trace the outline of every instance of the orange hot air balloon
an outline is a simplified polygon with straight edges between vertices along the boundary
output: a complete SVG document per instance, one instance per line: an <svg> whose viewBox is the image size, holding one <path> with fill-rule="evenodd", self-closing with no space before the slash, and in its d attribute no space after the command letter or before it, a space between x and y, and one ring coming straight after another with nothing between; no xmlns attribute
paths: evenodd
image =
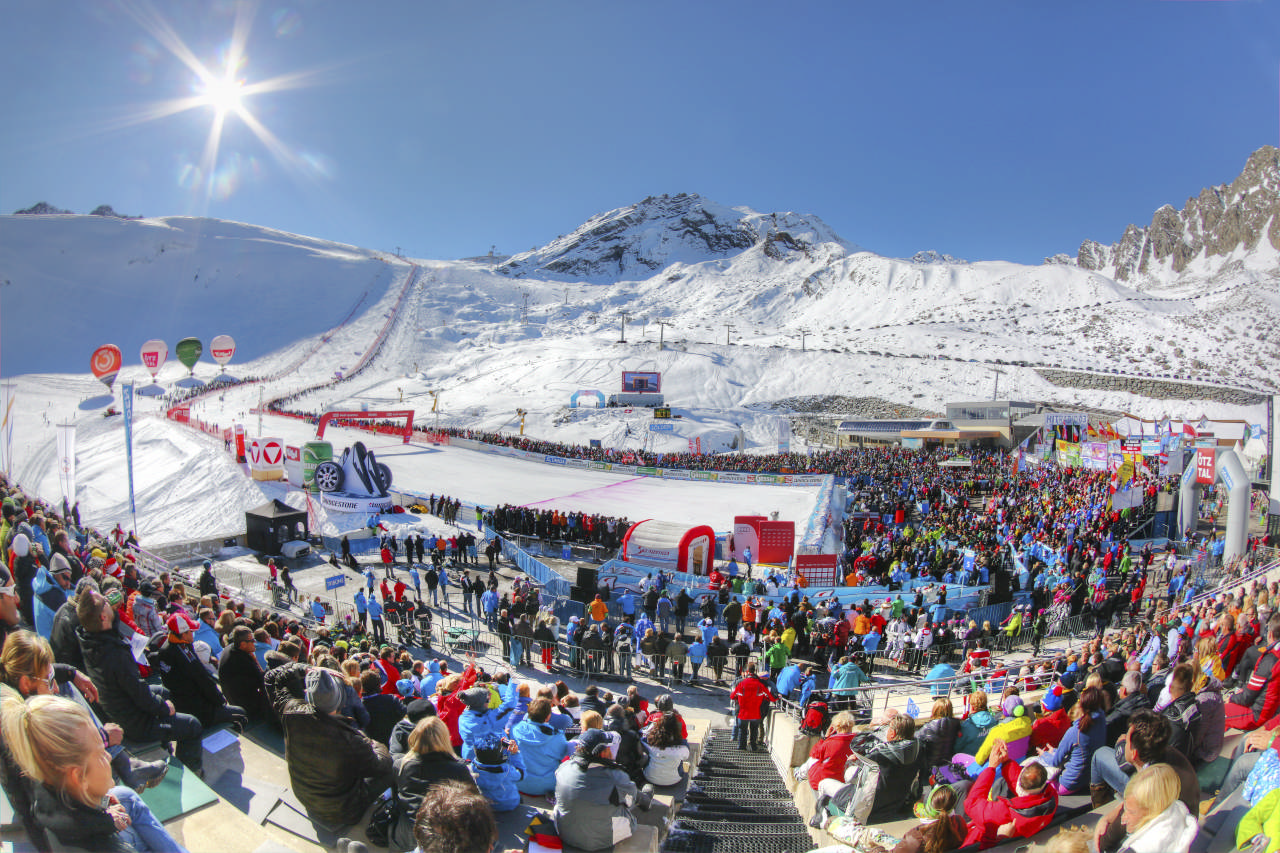
<svg viewBox="0 0 1280 853"><path fill-rule="evenodd" d="M91 358L91 369L95 377L105 384L110 390L122 364L122 353L118 346L111 344L107 344L96 349Z"/></svg>

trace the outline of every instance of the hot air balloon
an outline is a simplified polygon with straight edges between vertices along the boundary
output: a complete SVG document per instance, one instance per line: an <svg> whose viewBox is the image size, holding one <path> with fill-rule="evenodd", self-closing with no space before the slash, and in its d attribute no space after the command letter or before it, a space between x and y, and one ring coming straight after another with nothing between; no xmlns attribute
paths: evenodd
<svg viewBox="0 0 1280 853"><path fill-rule="evenodd" d="M111 344L101 346L94 351L91 358L91 369L95 377L105 384L110 390L122 364L122 354L118 346Z"/></svg>
<svg viewBox="0 0 1280 853"><path fill-rule="evenodd" d="M198 338L188 337L181 340L176 344L175 351L179 362L188 368L190 375L194 375L194 367L203 352L203 347Z"/></svg>
<svg viewBox="0 0 1280 853"><path fill-rule="evenodd" d="M153 339L143 344L140 353L142 364L150 373L154 382L159 370L167 360L168 352L167 344L163 340Z"/></svg>
<svg viewBox="0 0 1280 853"><path fill-rule="evenodd" d="M236 346L232 337L226 334L217 336L211 341L210 350L210 354L214 361L222 367L224 372L226 366L234 356Z"/></svg>

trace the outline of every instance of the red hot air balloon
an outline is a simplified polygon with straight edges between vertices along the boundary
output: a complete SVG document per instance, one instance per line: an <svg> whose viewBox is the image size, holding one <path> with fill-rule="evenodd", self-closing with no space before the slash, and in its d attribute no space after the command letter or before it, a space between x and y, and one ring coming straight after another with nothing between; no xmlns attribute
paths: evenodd
<svg viewBox="0 0 1280 853"><path fill-rule="evenodd" d="M107 344L96 349L91 358L91 369L95 377L105 384L110 390L122 364L122 353L118 346L111 344Z"/></svg>

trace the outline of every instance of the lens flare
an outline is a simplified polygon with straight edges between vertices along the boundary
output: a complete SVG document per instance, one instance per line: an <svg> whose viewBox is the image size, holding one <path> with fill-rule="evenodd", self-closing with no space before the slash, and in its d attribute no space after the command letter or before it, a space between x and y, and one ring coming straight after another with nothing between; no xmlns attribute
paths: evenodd
<svg viewBox="0 0 1280 853"><path fill-rule="evenodd" d="M143 104L129 115L112 120L104 130L120 129L202 108L211 112L210 127L199 158L184 155L175 175L179 186L199 196L200 203L229 198L246 179L261 175L261 165L251 156L234 151L221 155L223 136L229 121L242 123L282 167L296 179L323 180L333 174L333 164L315 151L292 150L251 111L254 96L311 86L323 69L292 72L253 82L247 73L246 47L258 4L250 2L236 2L230 37L212 68L200 59L159 12L144 0L122 0L121 7L144 29L149 40L136 43L131 57L133 78L138 83L152 83L160 48L175 57L192 75L191 96ZM291 9L269 20L276 37L290 37L298 32L302 19Z"/></svg>

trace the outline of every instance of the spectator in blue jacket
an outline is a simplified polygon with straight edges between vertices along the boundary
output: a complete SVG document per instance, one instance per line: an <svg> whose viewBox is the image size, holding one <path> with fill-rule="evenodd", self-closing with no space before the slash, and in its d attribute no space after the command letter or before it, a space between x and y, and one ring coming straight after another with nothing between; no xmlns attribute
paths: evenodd
<svg viewBox="0 0 1280 853"><path fill-rule="evenodd" d="M551 712L551 701L545 698L537 698L530 704L526 717L512 728L512 738L519 747L519 753L524 759L525 773L517 786L520 792L532 795L544 795L553 793L555 789L555 773L561 762L572 754L573 748L565 736L548 722Z"/></svg>
<svg viewBox="0 0 1280 853"><path fill-rule="evenodd" d="M520 792L517 786L524 776L525 765L517 744L512 741L505 741L496 734L489 733L475 743L475 754L471 763L473 776L480 791L492 805L495 812L505 812L516 808L520 803Z"/></svg>
<svg viewBox="0 0 1280 853"><path fill-rule="evenodd" d="M1074 721L1055 749L1048 746L1041 747L1040 754L1049 765L1061 768L1061 773L1053 783L1060 795L1088 793L1091 780L1091 763L1094 752L1105 745L1106 735L1106 722L1101 691L1095 687L1089 687L1084 689L1071 713Z"/></svg>

